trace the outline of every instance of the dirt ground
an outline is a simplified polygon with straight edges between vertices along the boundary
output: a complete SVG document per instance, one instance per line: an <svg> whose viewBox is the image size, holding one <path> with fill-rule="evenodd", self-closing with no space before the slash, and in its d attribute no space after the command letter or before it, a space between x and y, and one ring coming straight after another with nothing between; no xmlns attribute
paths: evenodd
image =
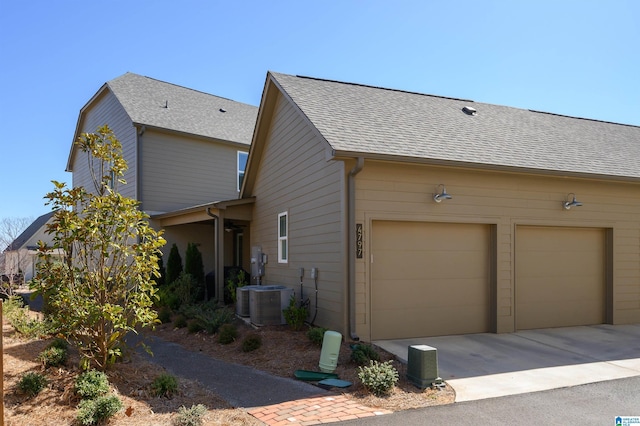
<svg viewBox="0 0 640 426"><path fill-rule="evenodd" d="M74 424L78 400L72 390L74 379L79 372L77 355L72 354L65 367L44 369L37 360L37 355L48 345L48 340L26 340L17 335L9 324L3 324L3 339L5 425L59 425ZM180 392L170 399L152 396L150 388L153 379L164 370L134 354L127 361L117 364L108 374L113 390L122 398L125 409L112 418L108 425L170 425L180 406L190 407L194 404L205 404L208 408L204 425L260 425L260 422L242 410L232 407L196 382L180 379ZM251 366L270 373L291 378L296 369L317 370L321 348L309 342L305 331L292 331L286 326L270 326L257 329L237 320L239 335L235 342L224 346L217 342L217 335L189 334L186 328L176 329L170 324L160 325L151 333L164 339L178 343L191 350L199 351L227 361ZM352 381L353 386L340 391L364 405L395 411L451 403L456 396L449 386L442 390L420 390L406 380L406 366L394 360L394 365L399 371L400 380L391 395L382 398L370 395L357 379L357 365L349 361L351 350L347 342L342 345L336 372L342 380ZM16 385L21 376L28 371L43 372L49 380L48 385L37 397L30 398L19 393ZM248 354L241 351L241 342L248 333L259 333L263 343L261 348ZM379 349L382 360L393 359L391 355Z"/></svg>

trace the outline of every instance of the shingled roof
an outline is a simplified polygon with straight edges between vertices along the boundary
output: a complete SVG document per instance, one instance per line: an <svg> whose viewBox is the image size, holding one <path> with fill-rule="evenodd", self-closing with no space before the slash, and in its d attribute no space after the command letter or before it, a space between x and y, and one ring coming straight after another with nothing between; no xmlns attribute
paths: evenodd
<svg viewBox="0 0 640 426"><path fill-rule="evenodd" d="M24 247L25 244L53 217L56 211L52 211L39 217L32 222L9 246L4 249L4 251L9 251L18 250L24 248L35 248L33 247Z"/></svg>
<svg viewBox="0 0 640 426"><path fill-rule="evenodd" d="M145 125L228 141L250 144L257 115L257 107L239 102L128 72L121 76L107 82L106 86L110 89L122 105L134 124Z"/></svg>
<svg viewBox="0 0 640 426"><path fill-rule="evenodd" d="M640 127L546 113L523 109L362 85L275 73L269 73L278 87L295 103L331 146L337 156L352 155L475 167L524 170L567 175L594 175L606 178L635 180L640 178Z"/></svg>

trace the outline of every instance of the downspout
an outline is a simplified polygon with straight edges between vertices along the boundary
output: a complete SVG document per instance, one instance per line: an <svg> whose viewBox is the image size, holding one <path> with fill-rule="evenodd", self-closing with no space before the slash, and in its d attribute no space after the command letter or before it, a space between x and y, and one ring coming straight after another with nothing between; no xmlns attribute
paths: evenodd
<svg viewBox="0 0 640 426"><path fill-rule="evenodd" d="M140 198L142 185L142 164L141 153L142 149L141 145L143 142L143 136L146 130L146 126L143 125L139 127L138 126L136 135L137 139L136 148L136 166L135 177L136 181L135 186L135 198L140 204L140 210L145 209Z"/></svg>
<svg viewBox="0 0 640 426"><path fill-rule="evenodd" d="M219 266L219 243L218 239L219 235L218 231L219 217L211 212L210 207L206 207L206 214L214 219L214 264L216 281L215 282L216 292L218 295L218 302L222 301L224 304L224 295L220 292L219 273L220 275ZM205 284L205 293L207 287Z"/></svg>
<svg viewBox="0 0 640 426"><path fill-rule="evenodd" d="M355 177L364 167L364 157L356 157L356 164L353 169L349 172L347 186L348 208L348 219L349 251L347 256L348 262L348 289L349 331L351 339L355 341L359 340L356 330L355 285L356 278L355 255L356 251L355 210L356 205L355 200Z"/></svg>

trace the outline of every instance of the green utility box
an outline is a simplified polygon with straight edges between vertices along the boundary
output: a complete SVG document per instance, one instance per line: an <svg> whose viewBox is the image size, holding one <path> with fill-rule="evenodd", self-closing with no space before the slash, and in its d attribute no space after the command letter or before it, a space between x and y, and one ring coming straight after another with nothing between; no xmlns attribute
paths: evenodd
<svg viewBox="0 0 640 426"><path fill-rule="evenodd" d="M431 387L434 382L439 381L438 372L437 349L426 345L414 345L408 347L408 355L407 376L408 380L420 389Z"/></svg>

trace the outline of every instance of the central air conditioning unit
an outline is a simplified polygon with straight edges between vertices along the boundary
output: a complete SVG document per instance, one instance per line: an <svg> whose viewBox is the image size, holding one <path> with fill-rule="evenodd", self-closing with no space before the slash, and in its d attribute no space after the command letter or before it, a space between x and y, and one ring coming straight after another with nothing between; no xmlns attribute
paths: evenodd
<svg viewBox="0 0 640 426"><path fill-rule="evenodd" d="M258 285L247 285L249 286L238 287L236 290L236 315L243 317L250 317L250 291L251 289L263 287Z"/></svg>
<svg viewBox="0 0 640 426"><path fill-rule="evenodd" d="M250 307L250 322L258 326L269 325L281 325L286 323L282 310L288 307L290 299L293 294L293 289L278 285L270 286L256 286L259 288L254 288L249 291Z"/></svg>

